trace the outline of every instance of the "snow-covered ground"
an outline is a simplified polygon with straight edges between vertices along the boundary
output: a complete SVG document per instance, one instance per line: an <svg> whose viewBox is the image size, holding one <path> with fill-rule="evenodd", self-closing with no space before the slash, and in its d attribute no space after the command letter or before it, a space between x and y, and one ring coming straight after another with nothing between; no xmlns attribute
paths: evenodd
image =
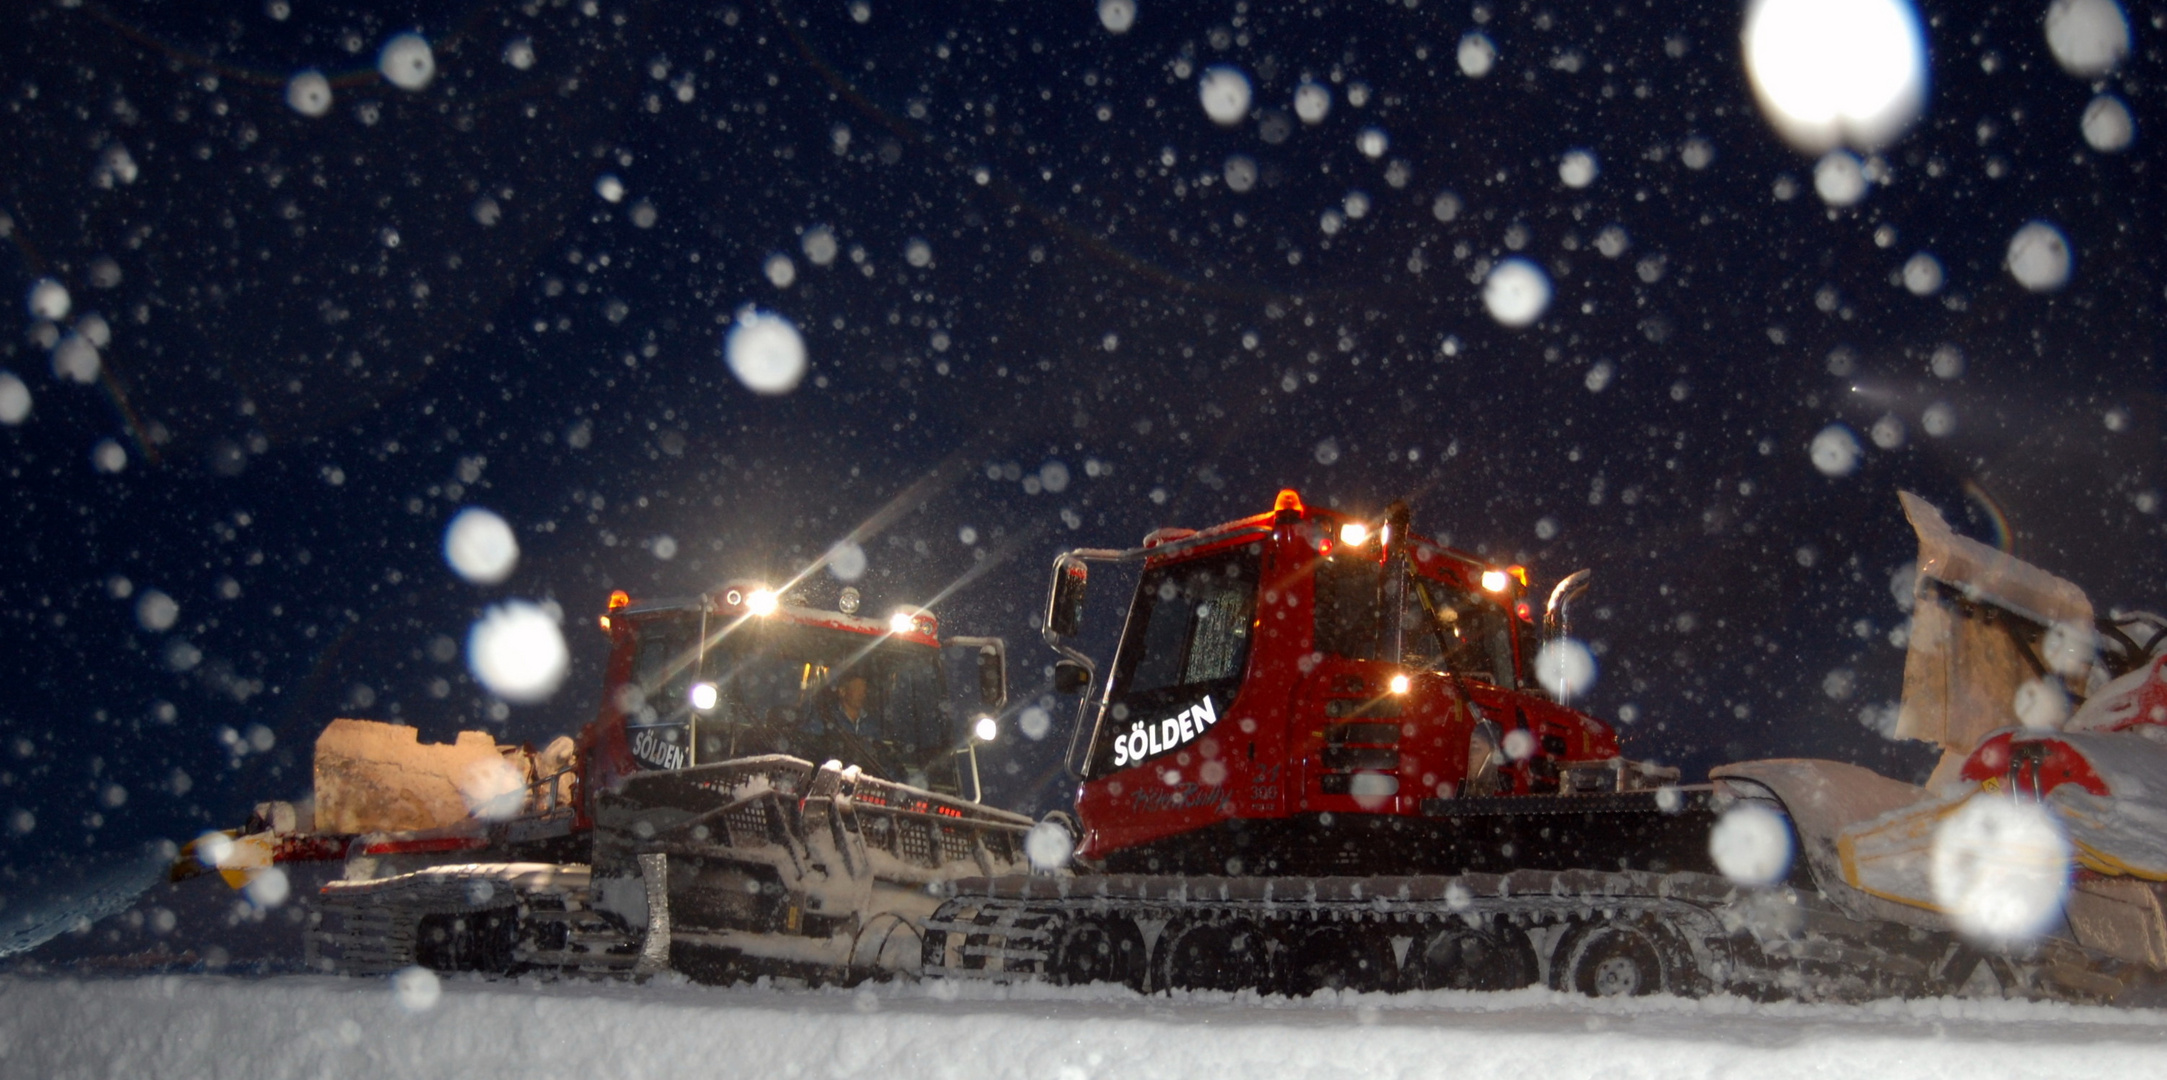
<svg viewBox="0 0 2167 1080"><path fill-rule="evenodd" d="M1233 1077L1392 1078L1837 1078L2128 1077L2154 1075L2167 1058L2167 1012L1951 999L1844 1007L1657 998L1605 1004L1543 991L1330 997L1299 1001L1208 994L1144 998L1123 991L912 984L838 990L427 979L414 983L304 976L250 978L194 975L99 979L14 975L0 979L0 1075L28 1077L456 1077L473 1080L640 1076L1029 1078L1039 1080Z"/></svg>

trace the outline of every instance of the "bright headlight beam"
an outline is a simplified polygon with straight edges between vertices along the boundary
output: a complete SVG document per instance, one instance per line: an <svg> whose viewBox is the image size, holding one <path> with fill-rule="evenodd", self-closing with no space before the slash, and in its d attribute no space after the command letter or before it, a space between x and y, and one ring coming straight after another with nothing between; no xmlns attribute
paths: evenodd
<svg viewBox="0 0 2167 1080"><path fill-rule="evenodd" d="M998 733L998 725L996 719L991 716L981 716L974 722L973 733L979 741L989 743L994 741Z"/></svg>
<svg viewBox="0 0 2167 1080"><path fill-rule="evenodd" d="M776 592L763 588L750 591L746 596L745 602L747 610L755 616L766 616L774 613L780 604Z"/></svg>

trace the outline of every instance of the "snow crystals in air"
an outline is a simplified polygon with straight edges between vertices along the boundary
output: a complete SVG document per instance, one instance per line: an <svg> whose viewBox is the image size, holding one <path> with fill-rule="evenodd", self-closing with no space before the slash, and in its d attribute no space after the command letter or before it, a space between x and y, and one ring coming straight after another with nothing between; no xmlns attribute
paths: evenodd
<svg viewBox="0 0 2167 1080"><path fill-rule="evenodd" d="M1954 433L1958 421L1953 407L1945 402L1935 402L1927 407L1921 414L1921 427L1929 436L1940 438Z"/></svg>
<svg viewBox="0 0 2167 1080"><path fill-rule="evenodd" d="M1462 200L1453 191L1442 191L1433 200L1431 208L1433 216L1441 223L1450 223L1456 220L1463 208Z"/></svg>
<svg viewBox="0 0 2167 1080"><path fill-rule="evenodd" d="M797 328L784 316L748 308L741 312L724 340L725 359L733 375L750 390L763 395L780 395L792 392L803 378L807 365L806 346Z"/></svg>
<svg viewBox="0 0 2167 1080"><path fill-rule="evenodd" d="M502 57L505 63L518 70L529 70L535 63L537 58L531 38L520 36L509 40L504 47Z"/></svg>
<svg viewBox="0 0 2167 1080"><path fill-rule="evenodd" d="M424 967L412 966L396 971L391 978L391 987L394 999L401 1008L414 1013L427 1012L438 1004L442 994L441 982L435 973Z"/></svg>
<svg viewBox="0 0 2167 1080"><path fill-rule="evenodd" d="M1489 38L1480 32L1470 32L1461 38L1457 52L1457 61L1461 71L1469 78L1481 79L1491 72L1496 60L1496 50Z"/></svg>
<svg viewBox="0 0 2167 1080"><path fill-rule="evenodd" d="M1251 82L1242 71L1230 65L1216 65L1204 70L1199 83L1200 100L1206 114L1216 123L1222 126L1238 125L1249 111L1252 99Z"/></svg>
<svg viewBox="0 0 2167 1080"><path fill-rule="evenodd" d="M1885 414L1874 422L1869 431L1869 436L1874 445L1884 450L1894 450L1899 448L1905 443L1906 431L1903 421L1893 414Z"/></svg>
<svg viewBox="0 0 2167 1080"><path fill-rule="evenodd" d="M1578 189L1588 187L1599 173L1596 157L1589 151L1577 149L1568 152L1561 159L1558 170L1561 181L1570 188Z"/></svg>
<svg viewBox="0 0 2167 1080"><path fill-rule="evenodd" d="M595 191L604 201L615 204L621 201L625 194L625 188L620 179L613 174L606 173L597 178L595 185Z"/></svg>
<svg viewBox="0 0 2167 1080"><path fill-rule="evenodd" d="M1952 344L1942 344L1935 349L1929 360L1929 369L1935 377L1945 380L1952 380L1960 377L1965 373L1966 359L1962 349Z"/></svg>
<svg viewBox="0 0 2167 1080"><path fill-rule="evenodd" d="M378 68L385 79L402 90L421 91L432 81L436 72L436 62L430 45L420 34L406 33L395 36L386 42L379 55Z"/></svg>
<svg viewBox="0 0 2167 1080"><path fill-rule="evenodd" d="M796 268L793 262L788 256L781 253L774 253L764 262L763 271L770 284L779 289L785 289L791 286L796 279Z"/></svg>
<svg viewBox="0 0 2167 1080"><path fill-rule="evenodd" d="M56 344L50 357L55 375L79 383L91 383L98 379L102 366L99 350L89 339L78 333L69 333Z"/></svg>
<svg viewBox="0 0 2167 1080"><path fill-rule="evenodd" d="M2033 292L2050 292L2062 288L2070 278L2073 260L2069 244L2060 230L2050 223L2035 220L2025 224L2012 236L2007 249L2005 264L2012 276L2026 289Z"/></svg>
<svg viewBox="0 0 2167 1080"><path fill-rule="evenodd" d="M15 426L21 424L30 414L32 407L32 396L26 384L17 376L11 372L0 371L0 424Z"/></svg>
<svg viewBox="0 0 2167 1080"><path fill-rule="evenodd" d="M1601 359L1589 367L1584 378L1584 384L1590 393L1600 393L1610 385L1615 376L1615 365L1609 359Z"/></svg>
<svg viewBox="0 0 2167 1080"><path fill-rule="evenodd" d="M1927 80L1925 41L1917 15L1908 0L1754 0L1747 14L1744 36L1746 68L1764 113L1781 135L1803 150L1822 151L1844 144L1870 149L1891 142L1916 116L1924 104Z"/></svg>
<svg viewBox="0 0 2167 1080"><path fill-rule="evenodd" d="M913 237L907 243L904 251L906 263L915 268L924 268L932 264L933 253L928 241L920 237Z"/></svg>
<svg viewBox="0 0 2167 1080"><path fill-rule="evenodd" d="M94 468L100 473L116 474L124 470L128 462L128 457L125 449L112 439L101 439L93 448L91 456Z"/></svg>
<svg viewBox="0 0 2167 1080"><path fill-rule="evenodd" d="M1098 7L1098 16L1101 24L1108 32L1116 34L1125 33L1133 27L1137 13L1136 3L1132 0L1100 0Z"/></svg>
<svg viewBox="0 0 2167 1080"><path fill-rule="evenodd" d="M298 73L289 82L286 95L287 104L297 113L307 118L317 118L327 114L333 102L333 92L329 81L323 73L313 68Z"/></svg>
<svg viewBox="0 0 2167 1080"><path fill-rule="evenodd" d="M1041 821L1026 835L1025 852L1034 870L1048 872L1064 868L1068 865L1073 849L1073 839L1066 827L1055 821Z"/></svg>
<svg viewBox="0 0 2167 1080"><path fill-rule="evenodd" d="M444 557L453 570L464 580L476 585L493 585L506 580L516 566L520 553L514 532L504 518L482 507L469 507L456 514L446 529L443 544Z"/></svg>
<svg viewBox="0 0 2167 1080"><path fill-rule="evenodd" d="M1945 278L1943 266L1935 256L1926 252L1920 252L1913 255L1904 265L1901 276L1904 287L1914 295L1923 297L1935 294L1942 288Z"/></svg>
<svg viewBox="0 0 2167 1080"><path fill-rule="evenodd" d="M847 539L837 543L828 553L827 566L829 573L842 582L854 582L863 576L868 566L867 556L862 546L853 541Z"/></svg>
<svg viewBox="0 0 2167 1080"><path fill-rule="evenodd" d="M2131 46L2131 32L2123 10L2114 0L2055 0L2048 9L2043 23L2048 46L2061 67L2071 75L2090 80L2110 73L2126 58Z"/></svg>
<svg viewBox="0 0 2167 1080"><path fill-rule="evenodd" d="M548 699L563 681L568 665L568 649L556 619L546 609L530 602L517 600L490 607L470 630L467 643L469 669L488 691L508 701L527 705Z"/></svg>
<svg viewBox="0 0 2167 1080"><path fill-rule="evenodd" d="M801 249L812 265L824 267L832 264L838 253L838 242L834 231L826 225L816 225L806 230L801 240Z"/></svg>
<svg viewBox="0 0 2167 1080"><path fill-rule="evenodd" d="M1689 169L1697 171L1704 169L1714 161L1716 149L1708 139L1698 136L1687 138L1680 152L1681 160Z"/></svg>
<svg viewBox="0 0 2167 1080"><path fill-rule="evenodd" d="M1529 259L1512 257L1499 262L1487 275L1482 294L1483 302L1491 315L1503 326L1518 328L1528 326L1541 317L1552 297L1551 283L1543 270Z"/></svg>
<svg viewBox="0 0 2167 1080"><path fill-rule="evenodd" d="M2118 153L2128 148L2134 137L2134 121L2126 105L2112 94L2102 94L2093 99L2082 114L2081 128L2084 139L2092 148L2104 153Z"/></svg>
<svg viewBox="0 0 2167 1080"><path fill-rule="evenodd" d="M1846 426L1839 423L1829 425L1816 434L1809 447L1810 458L1815 468L1826 476L1839 477L1848 475L1856 470L1860 462L1861 448L1855 436Z"/></svg>
<svg viewBox="0 0 2167 1080"><path fill-rule="evenodd" d="M28 310L33 318L48 321L58 321L66 316L71 307L71 297L65 286L53 278L42 278L33 284L27 295Z"/></svg>
<svg viewBox="0 0 2167 1080"><path fill-rule="evenodd" d="M277 866L263 867L251 875L243 891L247 899L258 908L274 908L283 904L290 895L291 883L285 870Z"/></svg>
<svg viewBox="0 0 2167 1080"><path fill-rule="evenodd" d="M1223 167L1223 177L1229 189L1237 193L1246 193L1255 187L1259 174L1258 166L1255 160L1247 155L1235 154L1227 158Z"/></svg>
<svg viewBox="0 0 2167 1080"><path fill-rule="evenodd" d="M1814 180L1816 192L1831 207L1849 207L1860 201L1866 193L1867 179L1862 163L1855 155L1843 150L1832 150L1823 156L1815 165Z"/></svg>
<svg viewBox="0 0 2167 1080"><path fill-rule="evenodd" d="M160 632L168 630L176 623L180 606L168 595L159 589L145 590L138 599L136 607L137 622L145 631Z"/></svg>
<svg viewBox="0 0 2167 1080"><path fill-rule="evenodd" d="M1051 715L1045 708L1035 705L1026 707L1019 715L1017 723L1018 730L1034 741L1042 740L1051 731L1052 719Z"/></svg>
<svg viewBox="0 0 2167 1080"><path fill-rule="evenodd" d="M1366 127L1357 134L1356 143L1358 149L1365 156L1373 160L1382 157L1389 147L1389 136L1382 129L1375 127Z"/></svg>
<svg viewBox="0 0 2167 1080"><path fill-rule="evenodd" d="M1786 818L1775 810L1756 802L1742 801L1723 813L1709 834L1709 853L1719 871L1736 884L1748 886L1768 886L1782 881L1789 871L1793 853L1790 831Z"/></svg>
<svg viewBox="0 0 2167 1080"><path fill-rule="evenodd" d="M1294 109L1298 118L1305 124L1315 125L1326 119L1332 106L1332 94L1327 86L1311 80L1305 80L1297 86L1294 96Z"/></svg>
<svg viewBox="0 0 2167 1080"><path fill-rule="evenodd" d="M1607 258L1615 259L1630 248L1630 239L1628 233L1620 226L1613 224L1602 229L1596 237L1595 245L1599 253Z"/></svg>
<svg viewBox="0 0 2167 1080"><path fill-rule="evenodd" d="M1592 653L1585 645L1575 639L1560 637L1544 643L1535 659L1535 675L1546 691L1561 700L1569 700L1580 696L1594 685L1598 668Z"/></svg>
<svg viewBox="0 0 2167 1080"><path fill-rule="evenodd" d="M2072 848L2055 820L2043 804L1983 793L1970 798L1936 827L1928 870L1935 899L1965 935L1996 944L2018 943L2035 937L2060 913L2068 882Z"/></svg>

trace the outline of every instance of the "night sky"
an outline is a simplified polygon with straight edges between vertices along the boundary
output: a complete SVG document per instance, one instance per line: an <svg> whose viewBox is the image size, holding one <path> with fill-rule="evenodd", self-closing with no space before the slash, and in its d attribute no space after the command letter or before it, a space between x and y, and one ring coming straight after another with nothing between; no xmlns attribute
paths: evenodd
<svg viewBox="0 0 2167 1080"><path fill-rule="evenodd" d="M304 793L313 736L334 715L409 721L435 739L474 725L537 745L593 716L606 640L592 623L610 591L683 596L738 578L784 581L862 525L869 609L932 599L947 631L1007 637L1020 708L1048 693L1051 657L1035 633L1049 560L1069 546L1128 546L1159 525L1201 526L1266 510L1279 487L1358 513L1409 499L1418 531L1531 570L1538 591L1582 566L1596 575L1574 625L1600 658L1589 711L1621 723L1630 753L1688 769L1756 756L1833 756L1918 781L1933 753L1875 732L1900 690L1896 573L1914 554L1896 491L1922 493L1959 528L2078 582L2101 609L2163 605L2162 484L2161 4L2128 6L2135 49L2114 74L2086 81L2058 67L2041 27L2045 3L1922 5L1931 79L1922 118L1866 161L1878 183L1844 209L1815 193L1816 156L1786 145L1761 115L1741 58L1739 4L1142 3L1131 30L1109 33L1091 2L357 4L10 3L0 55L0 358L34 403L0 438L8 505L0 573L0 895L32 896L54 872L240 821L255 801ZM502 705L467 673L462 642L485 608L517 597L561 606L573 670L544 704ZM748 305L796 324L811 364L793 393L755 395L724 364L722 336ZM1043 743L1012 733L988 757L992 801L1037 813L1066 802L1057 762L1072 708ZM445 566L443 528L468 505L502 514L524 553L509 581L476 587ZM1484 274L1512 255L1538 263L1556 291L1539 322L1510 329L1484 308ZM2003 265L2013 234L2036 218L2066 235L2075 271L2060 291L2030 292ZM413 92L378 75L378 49L408 30L429 40L437 74ZM1255 103L1230 127L1205 114L1198 80L1220 63L1246 73ZM2137 137L2118 154L2089 147L2079 121L2098 93L2126 102ZM1834 423L1862 448L1850 472L1828 476L1808 449ZM333 102L313 119L288 104L288 81L305 68L328 76ZM100 334L95 381L58 375L54 357ZM1921 251L1945 270L1939 291L1915 296L1901 271ZM73 301L58 323L37 317L33 285L53 278ZM1457 59L1465 34L1492 42L1496 66L1478 80ZM1304 79L1331 91L1321 123L1294 114ZM1569 187L1558 166L1575 149L1594 154L1594 182ZM805 599L830 604L841 583L817 571ZM836 248L824 266L805 238L825 226Z"/></svg>

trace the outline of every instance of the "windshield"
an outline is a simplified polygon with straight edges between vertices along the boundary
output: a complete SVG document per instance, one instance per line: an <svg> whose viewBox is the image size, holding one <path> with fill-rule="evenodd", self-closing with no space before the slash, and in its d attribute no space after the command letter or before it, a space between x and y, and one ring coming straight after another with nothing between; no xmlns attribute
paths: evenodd
<svg viewBox="0 0 2167 1080"><path fill-rule="evenodd" d="M1517 685L1512 644L1511 616L1501 605L1477 592L1425 578L1413 577L1403 609L1403 660L1409 666L1446 672L1511 689Z"/></svg>
<svg viewBox="0 0 2167 1080"><path fill-rule="evenodd" d="M626 688L628 734L636 759L649 768L672 769L756 753L788 753L818 761L833 757L891 779L936 770L959 742L937 650L893 639L767 620L743 622L699 652L700 622L695 615L643 619L636 631L633 684Z"/></svg>
<svg viewBox="0 0 2167 1080"><path fill-rule="evenodd" d="M1235 550L1156 568L1144 573L1124 636L1092 759L1094 773L1125 766L1176 749L1198 738L1235 699L1249 654L1258 586L1259 546L1252 544Z"/></svg>

